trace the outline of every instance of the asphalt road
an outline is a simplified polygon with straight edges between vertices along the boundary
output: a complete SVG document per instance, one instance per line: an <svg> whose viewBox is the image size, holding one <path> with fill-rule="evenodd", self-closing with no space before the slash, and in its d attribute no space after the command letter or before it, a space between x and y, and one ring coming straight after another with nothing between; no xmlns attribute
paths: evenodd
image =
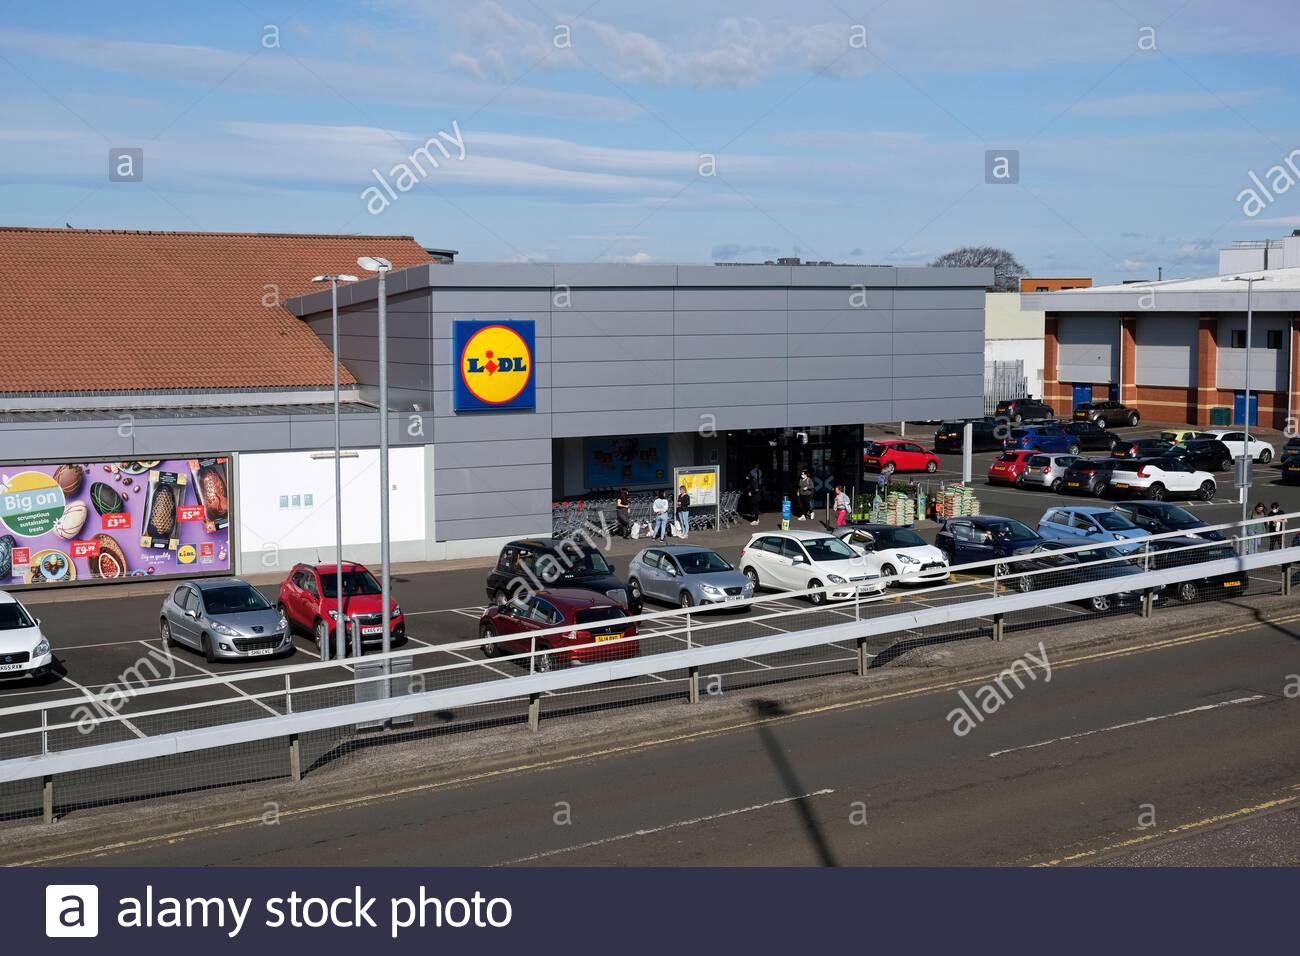
<svg viewBox="0 0 1300 956"><path fill-rule="evenodd" d="M1300 801L1300 701L1284 693L1288 676L1300 671L1300 630L1275 624L1229 635L1063 656L1005 691L998 706L963 737L954 733L952 711L963 706L955 686L786 715L757 704L752 722L713 733L689 735L638 750L520 768L473 782L384 796L379 783L366 804L304 812L270 826L246 825L97 855L86 862L114 865L964 865L1102 862L1115 846L1196 838L1222 820L1245 820L1280 801ZM971 699L987 700L974 681L963 688ZM1183 862L1214 862L1189 853Z"/></svg>

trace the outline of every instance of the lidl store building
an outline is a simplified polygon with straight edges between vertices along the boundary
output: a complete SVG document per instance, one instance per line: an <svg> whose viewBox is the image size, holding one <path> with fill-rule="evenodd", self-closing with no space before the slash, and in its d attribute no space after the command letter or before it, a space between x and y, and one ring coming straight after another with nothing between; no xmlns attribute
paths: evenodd
<svg viewBox="0 0 1300 956"><path fill-rule="evenodd" d="M0 586L226 571L253 573L334 556L331 296L309 282L315 273L356 272L357 255L385 255L395 266L386 278L393 559L408 562L492 553L510 537L551 531L553 502L629 487L635 492L668 488L674 467L717 465L723 488L737 487L754 464L761 468L771 501L792 490L797 469L808 466L822 488L858 476L864 423L979 415L982 409L985 291L991 270L837 266L664 266L457 263L406 238L0 229L0 261L7 280L6 339L20 344L0 359L4 411L0 413L0 474L13 494L0 496ZM350 558L371 562L378 552L378 279L339 287L345 547Z"/></svg>

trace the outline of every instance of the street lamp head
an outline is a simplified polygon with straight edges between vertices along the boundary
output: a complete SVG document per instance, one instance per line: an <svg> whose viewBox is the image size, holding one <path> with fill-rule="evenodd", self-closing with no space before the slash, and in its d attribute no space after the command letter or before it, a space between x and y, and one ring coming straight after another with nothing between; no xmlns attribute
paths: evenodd
<svg viewBox="0 0 1300 956"><path fill-rule="evenodd" d="M363 269L370 272L386 272L392 270L392 265L390 261L381 257L362 256L357 258L357 264Z"/></svg>
<svg viewBox="0 0 1300 956"><path fill-rule="evenodd" d="M312 278L312 282L318 283L334 281L341 282L354 282L359 281L356 276L348 274L322 274Z"/></svg>

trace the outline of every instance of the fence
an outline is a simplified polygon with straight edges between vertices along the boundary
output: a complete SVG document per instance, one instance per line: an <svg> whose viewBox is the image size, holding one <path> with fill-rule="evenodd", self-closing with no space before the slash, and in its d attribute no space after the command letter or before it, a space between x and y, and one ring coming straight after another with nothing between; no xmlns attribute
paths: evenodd
<svg viewBox="0 0 1300 956"><path fill-rule="evenodd" d="M999 402L1009 400L1029 394L1029 384L1024 369L1024 361L1016 360L986 362L984 368L984 414L989 415L994 413Z"/></svg>
<svg viewBox="0 0 1300 956"><path fill-rule="evenodd" d="M607 642L566 628L540 628L510 643L493 634L353 660L280 667L94 693L0 709L0 818L52 817L82 807L282 777L297 780L385 737L410 740L518 722L537 729L541 722L605 708L671 699L699 701L701 674L733 690L798 677L867 672L920 645L977 637L997 639L1012 630L1117 614L1150 615L1164 603L1190 603L1220 595L1290 591L1290 565L1300 561L1300 545L1289 545L1259 520L1197 531L1227 530L1228 540L1183 537L1178 532L1110 545L1054 546L1026 554L960 566L962 580L917 591L862 593L845 602L826 601L837 582L736 602L749 612L742 618L699 607L641 614L619 622L625 636ZM1281 578L1250 577L1251 570L1282 568ZM387 725L391 734L367 732Z"/></svg>

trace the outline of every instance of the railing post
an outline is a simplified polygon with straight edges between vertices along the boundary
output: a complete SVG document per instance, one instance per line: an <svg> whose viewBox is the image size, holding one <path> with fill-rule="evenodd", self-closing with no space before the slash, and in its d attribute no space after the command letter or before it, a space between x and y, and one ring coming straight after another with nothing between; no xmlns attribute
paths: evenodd
<svg viewBox="0 0 1300 956"><path fill-rule="evenodd" d="M41 714L41 754L45 755L49 753L48 744L48 709L42 707Z"/></svg>
<svg viewBox="0 0 1300 956"><path fill-rule="evenodd" d="M1289 563L1282 565L1282 595L1287 596L1291 595L1292 585L1292 567Z"/></svg>
<svg viewBox="0 0 1300 956"><path fill-rule="evenodd" d="M865 637L859 637L856 641L856 647L857 659L856 670L858 676L867 676L868 658L866 648L867 641Z"/></svg>
<svg viewBox="0 0 1300 956"><path fill-rule="evenodd" d="M299 735L295 733L289 735L289 749L290 769L291 779L295 782L300 782L302 778L301 753Z"/></svg>
<svg viewBox="0 0 1300 956"><path fill-rule="evenodd" d="M540 722L540 693L533 693L529 695L528 716L528 723L531 731L536 732L539 730Z"/></svg>
<svg viewBox="0 0 1300 956"><path fill-rule="evenodd" d="M686 622L686 639L688 649L693 648L692 621L691 611L687 610L685 614Z"/></svg>
<svg viewBox="0 0 1300 956"><path fill-rule="evenodd" d="M692 666L688 668L688 698L690 703L694 704L699 703L700 698L699 685L699 670L698 666Z"/></svg>
<svg viewBox="0 0 1300 956"><path fill-rule="evenodd" d="M534 635L530 640L530 646L529 669L530 674L535 673L536 649L536 638Z"/></svg>
<svg viewBox="0 0 1300 956"><path fill-rule="evenodd" d="M1154 599L1154 594L1152 588L1146 588L1143 592L1140 612L1142 617L1148 618L1152 615ZM1149 539L1143 541L1143 572L1148 574L1151 570L1151 556Z"/></svg>
<svg viewBox="0 0 1300 956"><path fill-rule="evenodd" d="M995 597L999 596L1000 574L1000 563L995 563L994 567L993 582L993 596Z"/></svg>
<svg viewBox="0 0 1300 956"><path fill-rule="evenodd" d="M291 673L285 673L285 710L286 714L293 714L291 695Z"/></svg>
<svg viewBox="0 0 1300 956"><path fill-rule="evenodd" d="M1000 613L993 614L993 635L992 639L997 642L1002 641L1004 636L1004 615Z"/></svg>
<svg viewBox="0 0 1300 956"><path fill-rule="evenodd" d="M54 808L54 788L52 775L45 775L42 779L43 784L42 791L42 803L43 809L42 818L44 823L49 824L55 823Z"/></svg>

